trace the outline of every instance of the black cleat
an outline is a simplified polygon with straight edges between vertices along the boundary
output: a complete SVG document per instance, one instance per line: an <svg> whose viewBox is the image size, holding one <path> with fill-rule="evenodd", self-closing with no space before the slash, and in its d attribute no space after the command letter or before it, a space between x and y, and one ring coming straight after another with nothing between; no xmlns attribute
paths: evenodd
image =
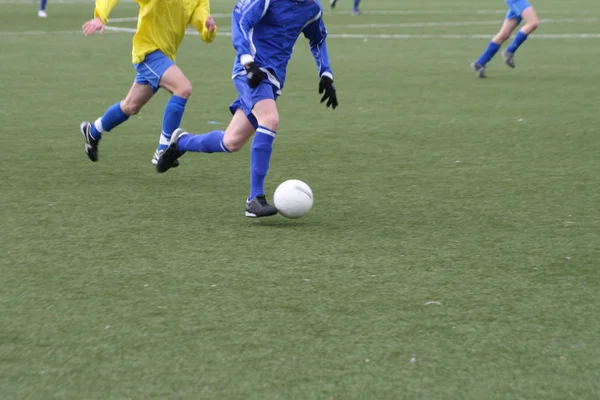
<svg viewBox="0 0 600 400"><path fill-rule="evenodd" d="M96 162L98 159L98 141L92 137L91 133L92 127L91 122L82 122L80 125L80 131L83 136L86 143L85 146L85 151L88 157L92 162Z"/></svg>
<svg viewBox="0 0 600 400"><path fill-rule="evenodd" d="M246 202L246 208L245 215L252 218L265 217L274 215L278 212L275 206L270 205L267 201L265 195L258 195L253 199Z"/></svg>
<svg viewBox="0 0 600 400"><path fill-rule="evenodd" d="M152 164L156 166L160 157L165 150L156 150L153 157L151 161ZM175 160L171 167L172 168L178 167L180 164L179 160Z"/></svg>
<svg viewBox="0 0 600 400"><path fill-rule="evenodd" d="M163 173L170 169L170 168L178 166L179 164L177 159L185 153L178 150L177 144L182 135L189 134L182 129L178 129L173 132L169 145L166 150L162 151L157 160L156 165L156 169L158 173Z"/></svg>
<svg viewBox="0 0 600 400"><path fill-rule="evenodd" d="M330 5L332 9L335 8L337 1L338 0L330 0Z"/></svg>

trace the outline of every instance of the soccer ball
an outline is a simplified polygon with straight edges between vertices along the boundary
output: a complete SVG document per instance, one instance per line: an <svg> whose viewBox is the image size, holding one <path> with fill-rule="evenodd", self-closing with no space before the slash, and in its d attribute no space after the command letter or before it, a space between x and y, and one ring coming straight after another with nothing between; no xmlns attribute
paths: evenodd
<svg viewBox="0 0 600 400"><path fill-rule="evenodd" d="M311 188L305 183L299 180L287 180L279 185L275 191L273 199L274 200L274 204L280 214L287 218L295 219L304 216L311 210L314 200Z"/></svg>

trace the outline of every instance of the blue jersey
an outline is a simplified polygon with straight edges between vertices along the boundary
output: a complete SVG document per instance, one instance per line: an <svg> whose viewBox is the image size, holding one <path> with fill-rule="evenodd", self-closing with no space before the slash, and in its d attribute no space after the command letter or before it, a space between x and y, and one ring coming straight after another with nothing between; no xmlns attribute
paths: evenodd
<svg viewBox="0 0 600 400"><path fill-rule="evenodd" d="M269 81L279 90L283 88L286 76L286 69L298 37L303 33L309 41L311 51L318 67L320 76L327 75L333 77L329 63L326 42L327 32L322 19L322 8L318 0L239 0L232 13L232 42L237 54L233 68L233 77L246 74L243 65L253 61L263 70L267 73Z"/></svg>

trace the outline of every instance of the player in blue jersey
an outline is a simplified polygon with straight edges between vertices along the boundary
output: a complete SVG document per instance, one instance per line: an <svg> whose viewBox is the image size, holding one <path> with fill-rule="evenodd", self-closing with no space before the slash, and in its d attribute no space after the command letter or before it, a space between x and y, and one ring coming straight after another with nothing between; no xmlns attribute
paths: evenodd
<svg viewBox="0 0 600 400"><path fill-rule="evenodd" d="M45 12L47 0L41 0L40 3L40 7L38 11L38 17L43 18L47 18L48 14L47 16L46 10Z"/></svg>
<svg viewBox="0 0 600 400"><path fill-rule="evenodd" d="M246 217L262 217L277 214L276 208L268 203L265 196L264 183L269 167L273 144L279 124L279 116L275 101L281 93L286 79L286 69L298 37L302 34L309 40L310 48L319 70L319 93L323 95L321 99L329 107L336 108L338 103L328 56L326 41L327 32L322 19L322 8L318 0L239 0L232 13L232 42L237 54L233 65L233 83L239 96L230 106L233 117L225 131L219 130L200 135L193 135L180 129L174 132L167 150L158 158L157 171L162 173L168 170L178 158L186 152L214 153L219 152L234 152L240 150L254 133L250 155L250 193L246 202Z"/></svg>
<svg viewBox="0 0 600 400"><path fill-rule="evenodd" d="M354 0L353 10L353 14L356 15L360 15L361 13L359 9L360 0ZM338 0L330 0L330 5L332 9L335 8L336 4L337 4Z"/></svg>
<svg viewBox="0 0 600 400"><path fill-rule="evenodd" d="M494 56L498 51L503 43L508 39L524 18L526 23L517 33L511 45L502 53L505 62L510 68L515 68L514 55L517 50L534 30L539 26L540 21L533 7L529 4L527 0L505 0L509 9L502 27L489 44L487 48L484 52L471 66L478 78L484 78L486 65Z"/></svg>

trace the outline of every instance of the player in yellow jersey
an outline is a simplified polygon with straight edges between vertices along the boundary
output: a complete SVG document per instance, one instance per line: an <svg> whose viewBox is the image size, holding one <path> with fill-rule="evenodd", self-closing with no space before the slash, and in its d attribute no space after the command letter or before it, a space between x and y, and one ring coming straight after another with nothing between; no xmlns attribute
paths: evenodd
<svg viewBox="0 0 600 400"><path fill-rule="evenodd" d="M99 118L94 123L82 122L80 128L86 143L85 150L90 160L94 162L98 160L98 145L103 133L110 131L133 115L137 114L161 87L170 92L172 96L165 107L162 131L158 147L152 160L154 165L162 152L167 148L172 134L180 125L187 101L192 91L191 84L182 71L175 63L176 54L189 24L195 27L204 42L211 43L216 35L217 27L210 13L209 0L135 0L140 7L136 32L133 39L132 61L137 73L135 80L125 99L113 105ZM89 36L96 32L103 33L110 12L120 0L96 0L94 18L84 23L82 28L84 35Z"/></svg>

